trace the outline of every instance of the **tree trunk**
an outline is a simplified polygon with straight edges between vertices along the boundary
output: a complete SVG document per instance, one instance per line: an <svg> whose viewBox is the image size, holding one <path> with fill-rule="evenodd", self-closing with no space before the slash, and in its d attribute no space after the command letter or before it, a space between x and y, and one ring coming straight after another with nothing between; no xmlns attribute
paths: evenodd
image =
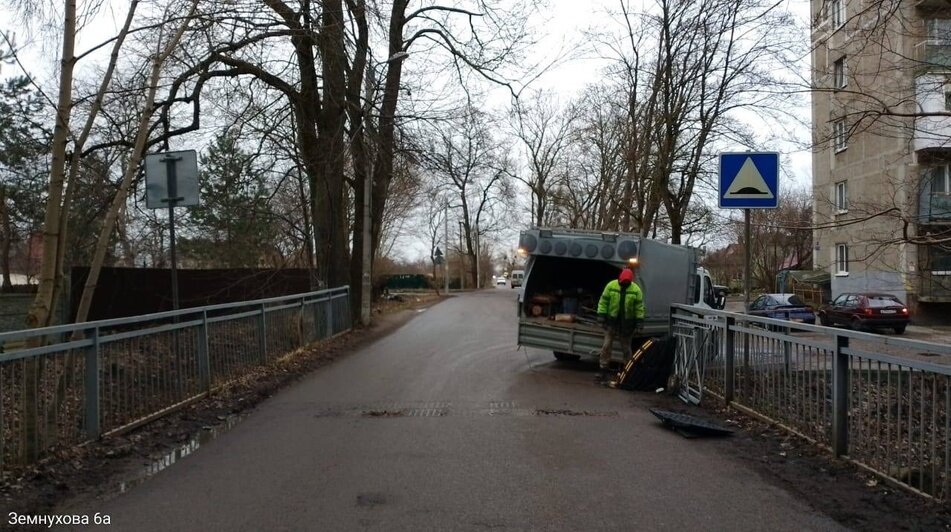
<svg viewBox="0 0 951 532"><path fill-rule="evenodd" d="M330 288L349 283L349 266L347 214L344 179L346 144L344 140L346 120L345 104L346 96L346 57L343 28L345 24L341 0L324 0L321 18L321 29L317 38L321 59L324 99L316 123L317 136L314 156L318 172L312 182L313 214L315 219L319 268Z"/></svg>
<svg viewBox="0 0 951 532"><path fill-rule="evenodd" d="M395 153L395 115L398 103L403 59L397 58L388 61L384 86L379 125L377 151L374 168L371 211L372 218L371 227L372 243L371 256L375 257L379 248L383 218L393 173L393 165ZM394 0L391 12L388 37L388 58L395 58L397 53L403 53L403 30L408 0Z"/></svg>
<svg viewBox="0 0 951 532"><path fill-rule="evenodd" d="M0 235L0 271L3 277L1 291L6 292L12 290L12 286L10 262L11 243L14 237L10 214L7 204L6 188L0 184L0 224L2 224L2 235Z"/></svg>
<svg viewBox="0 0 951 532"><path fill-rule="evenodd" d="M56 260L60 245L60 232L61 204L64 186L66 156L69 128L69 118L72 106L72 84L75 61L76 0L64 0L64 30L61 59L60 82L51 153L51 173L48 188L47 206L44 220L42 260L37 293L26 320L29 328L49 326L56 280ZM22 408L21 458L24 463L32 463L39 455L37 391L40 368L37 357L29 357L24 362ZM38 337L29 341L29 347L38 346L42 340Z"/></svg>
<svg viewBox="0 0 951 532"><path fill-rule="evenodd" d="M103 222L86 281L80 300L75 318L75 323L81 323L86 321L94 292L98 283L98 279L118 216L127 198L129 189L144 152L149 130L149 122L154 110L153 107L163 64L174 50L184 33L197 6L198 0L193 0L189 12L176 32L170 39L161 53L154 57L150 74L146 96L136 129L136 138L132 153L128 159L119 188Z"/></svg>

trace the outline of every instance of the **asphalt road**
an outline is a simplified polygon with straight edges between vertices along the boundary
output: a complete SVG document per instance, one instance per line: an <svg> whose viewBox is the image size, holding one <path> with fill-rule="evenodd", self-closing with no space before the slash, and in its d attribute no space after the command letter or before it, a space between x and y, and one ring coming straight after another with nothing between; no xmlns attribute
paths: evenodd
<svg viewBox="0 0 951 532"><path fill-rule="evenodd" d="M593 383L593 365L558 363L546 350L515 350L514 291L503 287L449 299L425 311L390 336L326 367L266 402L233 429L127 493L75 509L70 513L109 514L113 530L157 531L360 530L833 530L839 527L716 446L729 443L686 439L661 427L646 409L657 397L596 387Z"/></svg>

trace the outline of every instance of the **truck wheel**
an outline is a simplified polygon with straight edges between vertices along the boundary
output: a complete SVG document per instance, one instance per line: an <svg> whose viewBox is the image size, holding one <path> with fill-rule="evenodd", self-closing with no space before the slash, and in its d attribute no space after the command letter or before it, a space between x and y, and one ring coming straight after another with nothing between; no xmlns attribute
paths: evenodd
<svg viewBox="0 0 951 532"><path fill-rule="evenodd" d="M577 361L581 359L580 355L573 354L569 353L557 352L553 352L555 358L560 361Z"/></svg>
<svg viewBox="0 0 951 532"><path fill-rule="evenodd" d="M832 325L831 321L826 313L821 313L820 312L819 317L820 324L824 326L828 326Z"/></svg>
<svg viewBox="0 0 951 532"><path fill-rule="evenodd" d="M898 335L904 334L906 327L905 325L895 326L894 329L895 333Z"/></svg>
<svg viewBox="0 0 951 532"><path fill-rule="evenodd" d="M861 331L863 328L862 323L860 319L854 316L850 322L850 328L853 330L857 331Z"/></svg>

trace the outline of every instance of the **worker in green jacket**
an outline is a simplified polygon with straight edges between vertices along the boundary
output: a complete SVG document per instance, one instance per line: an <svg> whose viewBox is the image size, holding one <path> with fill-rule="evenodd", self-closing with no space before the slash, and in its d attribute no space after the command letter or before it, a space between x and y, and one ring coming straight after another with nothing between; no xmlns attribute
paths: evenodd
<svg viewBox="0 0 951 532"><path fill-rule="evenodd" d="M621 342L623 351L629 353L631 349L632 339L645 316L644 298L641 289L634 281L634 272L628 268L624 268L620 273L618 279L610 281L603 290L598 306L598 315L605 332L604 341L599 358L600 372L599 379L603 382L610 380L610 364L613 340L617 339Z"/></svg>

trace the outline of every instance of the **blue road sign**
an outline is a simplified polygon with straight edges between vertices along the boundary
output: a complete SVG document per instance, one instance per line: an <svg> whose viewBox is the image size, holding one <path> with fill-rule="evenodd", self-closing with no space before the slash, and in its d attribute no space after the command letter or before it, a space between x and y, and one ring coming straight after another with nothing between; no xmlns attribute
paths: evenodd
<svg viewBox="0 0 951 532"><path fill-rule="evenodd" d="M779 155L775 152L740 152L738 153L721 153L719 157L719 208L777 208L778 202Z"/></svg>

